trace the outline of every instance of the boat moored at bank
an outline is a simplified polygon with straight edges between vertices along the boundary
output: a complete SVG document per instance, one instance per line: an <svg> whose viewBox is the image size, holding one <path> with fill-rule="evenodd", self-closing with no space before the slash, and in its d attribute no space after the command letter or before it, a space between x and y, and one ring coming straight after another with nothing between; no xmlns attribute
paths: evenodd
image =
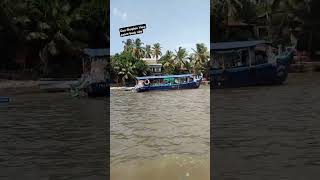
<svg viewBox="0 0 320 180"><path fill-rule="evenodd" d="M289 65L293 58L293 51L287 51L276 55L275 50L267 41L242 41L240 42L233 42L211 43L211 69L210 73L211 81L211 88L223 88L247 86L257 85L282 84L287 78Z"/></svg>
<svg viewBox="0 0 320 180"><path fill-rule="evenodd" d="M168 90L189 89L194 89L199 88L200 85L202 80L202 75L196 76L192 74L185 74L181 75L176 75L158 76L154 76L136 77L136 86L134 87L134 91L139 92L151 91L156 90Z"/></svg>

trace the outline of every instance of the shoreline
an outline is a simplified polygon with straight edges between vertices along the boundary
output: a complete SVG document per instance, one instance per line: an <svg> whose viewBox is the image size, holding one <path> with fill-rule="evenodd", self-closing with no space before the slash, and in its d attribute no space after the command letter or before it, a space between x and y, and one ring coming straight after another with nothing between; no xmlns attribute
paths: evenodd
<svg viewBox="0 0 320 180"><path fill-rule="evenodd" d="M8 80L0 79L0 94L1 96L6 95L13 95L24 94L37 93L41 93L41 89L40 91L38 84L39 84L39 81L27 80Z"/></svg>

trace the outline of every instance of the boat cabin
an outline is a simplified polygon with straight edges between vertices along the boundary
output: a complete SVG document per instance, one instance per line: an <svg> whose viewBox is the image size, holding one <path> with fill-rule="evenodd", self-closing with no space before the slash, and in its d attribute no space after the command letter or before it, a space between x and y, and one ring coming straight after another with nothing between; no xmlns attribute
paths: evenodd
<svg viewBox="0 0 320 180"><path fill-rule="evenodd" d="M137 92L141 92L155 90L166 90L187 89L192 89L199 88L200 85L202 80L202 75L198 76L194 76L191 74L185 74L181 75L157 76L136 77L137 83L137 84L134 89Z"/></svg>
<svg viewBox="0 0 320 180"><path fill-rule="evenodd" d="M211 46L211 66L211 80L210 85L214 88L236 87L253 85L280 84L286 80L288 72L288 67L293 58L293 52L277 53L277 49L271 47L270 43L263 41L243 41L241 42L234 42L212 43Z"/></svg>
<svg viewBox="0 0 320 180"><path fill-rule="evenodd" d="M234 42L212 43L211 46L211 59L212 57L211 64L212 69L226 69L242 67L248 67L261 64L271 63L275 63L275 58L274 49L267 42L263 41L245 41L241 42Z"/></svg>
<svg viewBox="0 0 320 180"><path fill-rule="evenodd" d="M135 84L151 86L172 85L175 85L189 83L194 81L194 78L192 74L187 74L183 75L178 75L160 76L150 76L140 77L136 77L137 83Z"/></svg>

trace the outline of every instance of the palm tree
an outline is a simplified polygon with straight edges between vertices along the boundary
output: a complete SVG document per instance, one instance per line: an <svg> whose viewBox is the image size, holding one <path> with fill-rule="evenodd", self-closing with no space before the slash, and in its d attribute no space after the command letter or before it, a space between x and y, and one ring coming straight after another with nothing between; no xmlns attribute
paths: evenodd
<svg viewBox="0 0 320 180"><path fill-rule="evenodd" d="M118 71L118 75L120 75L122 80L122 84L124 85L126 84L126 80L131 79L129 78L134 78L134 71L135 73L134 69L135 67L132 62L127 62L120 65L123 65L119 67Z"/></svg>
<svg viewBox="0 0 320 180"><path fill-rule="evenodd" d="M194 56L195 58L194 54L191 54L187 57L188 61L184 61L183 63L184 63L183 65L186 70L190 73L192 73L196 74L194 71L194 62L195 62L194 58L195 60Z"/></svg>
<svg viewBox="0 0 320 180"><path fill-rule="evenodd" d="M167 50L165 54L161 57L159 61L160 61L164 69L164 72L168 74L172 74L174 71L174 61L173 59L174 55L172 51L168 50Z"/></svg>
<svg viewBox="0 0 320 180"><path fill-rule="evenodd" d="M147 58L151 58L152 56L152 49L150 45L146 45L145 49L145 53L144 57Z"/></svg>
<svg viewBox="0 0 320 180"><path fill-rule="evenodd" d="M122 41L122 42L124 45L124 51L129 52L133 52L133 46L134 48L133 40L131 39L127 39L126 41Z"/></svg>
<svg viewBox="0 0 320 180"><path fill-rule="evenodd" d="M313 21L315 22L319 20L313 18L315 17L311 15L312 13L311 9L311 4L309 0L282 0L284 1L275 0L272 5L271 7L272 13L272 25L271 25L273 32L273 39L278 40L276 41L283 40L286 36L288 40L291 32L287 33L286 33L285 29L288 32L289 29L293 30L297 28L298 28L306 32L310 32L310 43L312 39L312 33L310 29L311 26L312 28Z"/></svg>
<svg viewBox="0 0 320 180"><path fill-rule="evenodd" d="M4 42L10 44L15 54L24 55L24 59L27 55L33 61L29 63L34 70L40 70L43 74L48 75L51 68L49 61L56 59L58 55L69 56L80 56L81 49L87 47L105 47L109 39L108 34L108 10L108 3L97 0L83 1L78 0L74 1L52 0L54 1L38 0L24 0L20 1L14 0L4 0L0 2L0 24L8 30L9 34L15 37L16 42Z"/></svg>
<svg viewBox="0 0 320 180"><path fill-rule="evenodd" d="M185 48L179 47L178 51L176 51L176 54L174 56L174 62L178 69L179 68L180 70L184 68L183 65L184 65L184 61L185 61L188 55L188 54Z"/></svg>
<svg viewBox="0 0 320 180"><path fill-rule="evenodd" d="M201 72L205 70L203 69L206 69L208 61L209 61L210 55L210 54L207 47L203 43L199 43L197 44L196 45L196 49L191 49L195 52L193 53L194 67L194 73L203 73Z"/></svg>
<svg viewBox="0 0 320 180"><path fill-rule="evenodd" d="M222 8L225 12L225 15L228 15L224 17L227 17L227 23L229 20L229 18L237 16L236 15L237 11L239 7L242 8L242 4L240 0L223 0L222 4Z"/></svg>
<svg viewBox="0 0 320 180"><path fill-rule="evenodd" d="M169 50L167 50L164 56L161 57L159 61L161 62L164 67L168 67L172 65L173 65L173 52Z"/></svg>
<svg viewBox="0 0 320 180"><path fill-rule="evenodd" d="M143 43L142 43L141 39L137 38L134 42L133 54L136 58L141 59L144 55L144 48L142 47Z"/></svg>
<svg viewBox="0 0 320 180"><path fill-rule="evenodd" d="M243 8L243 6L241 0L213 0L215 1L211 1L211 12L212 20L214 25L217 26L218 30L215 31L220 34L218 35L215 36L218 37L214 39L219 39L221 35L225 36L225 38L229 36L228 34L229 34L227 27L231 19L236 17L237 12L239 8ZM222 33L219 31L225 32L225 35L219 33Z"/></svg>
<svg viewBox="0 0 320 180"><path fill-rule="evenodd" d="M155 43L157 44L154 44L152 48L153 52L153 56L157 59L156 60L158 60L158 58L162 55L160 43Z"/></svg>

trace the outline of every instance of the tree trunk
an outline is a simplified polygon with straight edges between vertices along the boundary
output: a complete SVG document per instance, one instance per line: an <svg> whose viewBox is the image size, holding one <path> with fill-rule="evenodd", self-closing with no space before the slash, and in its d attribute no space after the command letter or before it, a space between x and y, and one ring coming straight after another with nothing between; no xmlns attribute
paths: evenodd
<svg viewBox="0 0 320 180"><path fill-rule="evenodd" d="M313 30L311 29L309 33L308 48L309 53L311 56L313 52L311 51L313 51L312 47L313 41Z"/></svg>
<svg viewBox="0 0 320 180"><path fill-rule="evenodd" d="M44 75L48 75L49 71L48 62L48 52L47 47L45 47L39 52L39 56L43 64L43 66L42 70Z"/></svg>
<svg viewBox="0 0 320 180"><path fill-rule="evenodd" d="M122 86L126 86L126 82L124 76L122 79Z"/></svg>

